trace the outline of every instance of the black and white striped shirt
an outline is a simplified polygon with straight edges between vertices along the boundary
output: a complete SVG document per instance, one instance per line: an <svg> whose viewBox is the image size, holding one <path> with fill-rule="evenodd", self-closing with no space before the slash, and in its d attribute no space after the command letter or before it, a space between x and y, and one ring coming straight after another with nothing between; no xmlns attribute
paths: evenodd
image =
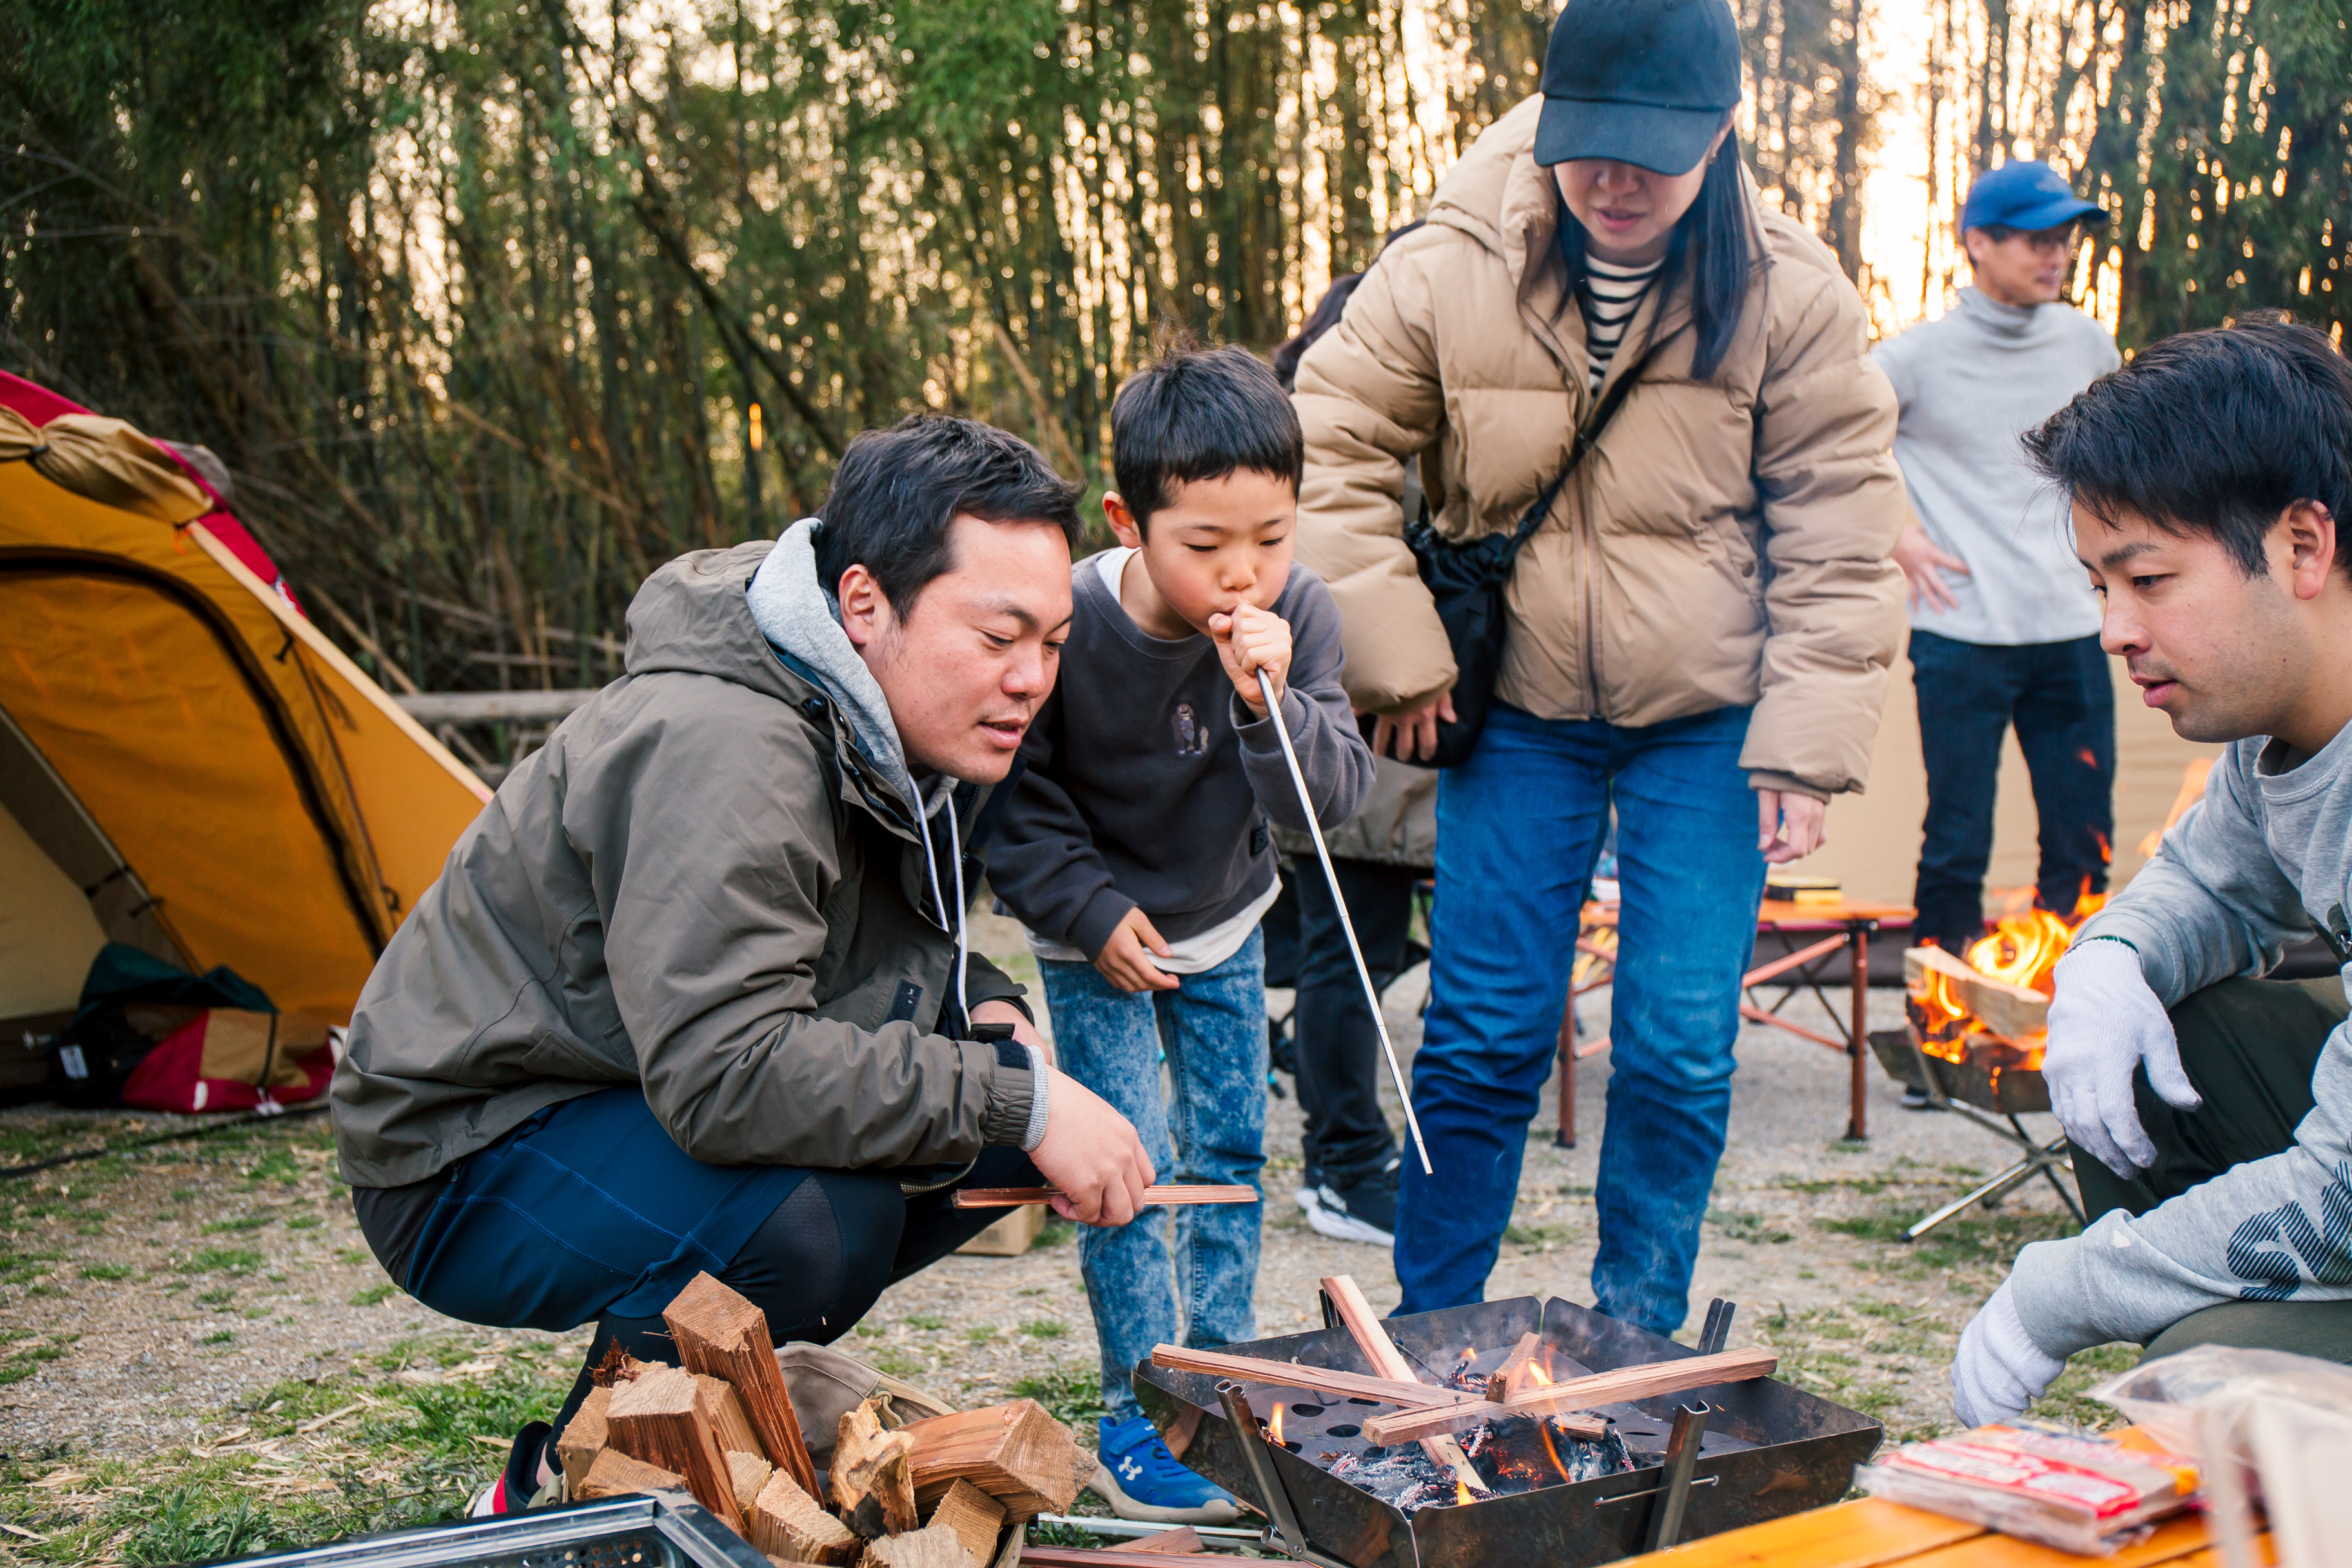
<svg viewBox="0 0 2352 1568"><path fill-rule="evenodd" d="M1591 387L1596 395L1603 384L1615 353L1648 286L1663 266L1663 259L1631 267L1606 262L1588 254L1583 259L1587 274L1586 289L1579 295L1586 329Z"/></svg>

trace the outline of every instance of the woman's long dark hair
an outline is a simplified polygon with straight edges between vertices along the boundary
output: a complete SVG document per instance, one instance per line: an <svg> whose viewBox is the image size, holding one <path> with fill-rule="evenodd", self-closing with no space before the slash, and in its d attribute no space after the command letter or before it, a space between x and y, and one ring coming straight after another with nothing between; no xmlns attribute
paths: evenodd
<svg viewBox="0 0 2352 1568"><path fill-rule="evenodd" d="M1699 195L1675 227L1656 285L1664 299L1687 273L1691 284L1692 323L1696 332L1692 375L1702 382L1712 377L1727 353L1742 322L1748 289L1751 234L1749 207L1742 187L1736 140L1729 138L1709 161ZM1587 285L1585 257L1587 232L1562 199L1559 205L1559 243L1568 271L1570 299L1574 299Z"/></svg>

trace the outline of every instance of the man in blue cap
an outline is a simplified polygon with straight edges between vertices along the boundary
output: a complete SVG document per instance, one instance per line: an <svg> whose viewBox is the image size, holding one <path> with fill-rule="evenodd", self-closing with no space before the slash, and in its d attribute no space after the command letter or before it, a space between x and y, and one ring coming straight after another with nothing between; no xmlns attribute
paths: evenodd
<svg viewBox="0 0 2352 1568"><path fill-rule="evenodd" d="M1894 447L1916 515L1894 552L1910 584L1913 664L1929 799L1915 894L1917 935L1957 952L1983 933L1982 885L1991 847L1996 783L2003 732L2013 723L2030 773L2041 832L2036 901L2063 914L2086 892L2104 891L2113 828L2114 700L2107 659L2098 646L2099 611L2074 554L2065 506L2027 467L2019 439L2120 362L2111 333L2060 299L2083 220L2103 215L2046 163L2017 161L1983 174L1970 187L1959 223L1974 280L1946 314L1884 343L1873 354L1896 391L1900 416Z"/></svg>

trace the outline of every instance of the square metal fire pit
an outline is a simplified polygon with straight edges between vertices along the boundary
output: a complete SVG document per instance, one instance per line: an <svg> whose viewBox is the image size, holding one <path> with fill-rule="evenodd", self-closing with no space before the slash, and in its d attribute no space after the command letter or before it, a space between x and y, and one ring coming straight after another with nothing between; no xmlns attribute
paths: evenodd
<svg viewBox="0 0 2352 1568"><path fill-rule="evenodd" d="M1285 1444L1267 1454L1313 1554L1354 1568L1453 1568L1493 1563L1540 1563L1571 1568L1609 1562L1643 1549L1653 1512L1661 1502L1664 1456L1676 1405L1703 1401L1710 1407L1678 1539L1687 1540L1834 1502L1848 1491L1854 1466L1869 1458L1882 1438L1880 1423L1781 1383L1764 1378L1605 1408L1638 1468L1582 1482L1565 1482L1547 1455L1541 1427L1532 1420L1505 1423L1480 1449L1479 1468L1517 1490L1460 1505L1422 1507L1410 1514L1326 1469L1330 1456L1365 1453L1360 1421L1380 1405L1274 1385L1250 1387L1247 1403L1261 1421L1285 1405ZM1536 1331L1550 1350L1557 1378L1696 1354L1696 1351L1562 1300L1526 1297L1383 1321L1395 1343L1433 1382L1441 1381L1474 1346L1477 1373L1495 1370L1524 1332ZM1245 1500L1265 1504L1211 1377L1143 1364L1137 1367L1137 1395L1184 1463ZM1370 1373L1373 1369L1342 1327L1223 1347L1240 1354Z"/></svg>

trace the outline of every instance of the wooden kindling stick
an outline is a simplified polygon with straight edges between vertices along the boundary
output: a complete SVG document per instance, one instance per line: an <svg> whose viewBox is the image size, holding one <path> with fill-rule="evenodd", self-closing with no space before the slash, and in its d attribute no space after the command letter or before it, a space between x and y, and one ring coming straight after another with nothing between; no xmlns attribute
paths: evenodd
<svg viewBox="0 0 2352 1568"><path fill-rule="evenodd" d="M1186 1205L1255 1203L1261 1200L1260 1191L1248 1185L1168 1184L1148 1186L1143 1193L1144 1205ZM1009 1207L1047 1203L1060 1194L1055 1188L1030 1187L959 1189L952 1194L951 1206L961 1209Z"/></svg>
<svg viewBox="0 0 2352 1568"><path fill-rule="evenodd" d="M1501 1409L1516 1416L1552 1416L1606 1405L1631 1402L1726 1383L1745 1381L1769 1375L1778 1360L1768 1349L1750 1348L1621 1368L1530 1390L1505 1402ZM1364 1434L1376 1443L1390 1444L1431 1437L1474 1425L1480 1417L1444 1405L1374 1415L1363 1422Z"/></svg>
<svg viewBox="0 0 2352 1568"><path fill-rule="evenodd" d="M1382 1375L1401 1383L1419 1383L1411 1364L1386 1334L1375 1312L1350 1275L1321 1279L1320 1285L1355 1342ZM1476 1424L1483 1416L1464 1415L1456 1405L1441 1407L1449 1422L1419 1439L1425 1453L1441 1469L1454 1473L1460 1484L1488 1494L1492 1489L1471 1464L1460 1443L1449 1435L1459 1427ZM1432 1394L1459 1393L1433 1387Z"/></svg>
<svg viewBox="0 0 2352 1568"><path fill-rule="evenodd" d="M1415 1413L1434 1409L1458 1410L1474 1419L1507 1419L1512 1414L1506 1406L1467 1393L1339 1370L1162 1344L1155 1348L1150 1358L1155 1366L1240 1382L1307 1390L1324 1394L1396 1405ZM1559 1425L1571 1436L1597 1439L1604 1434L1607 1424L1602 1419L1570 1415L1559 1418Z"/></svg>

